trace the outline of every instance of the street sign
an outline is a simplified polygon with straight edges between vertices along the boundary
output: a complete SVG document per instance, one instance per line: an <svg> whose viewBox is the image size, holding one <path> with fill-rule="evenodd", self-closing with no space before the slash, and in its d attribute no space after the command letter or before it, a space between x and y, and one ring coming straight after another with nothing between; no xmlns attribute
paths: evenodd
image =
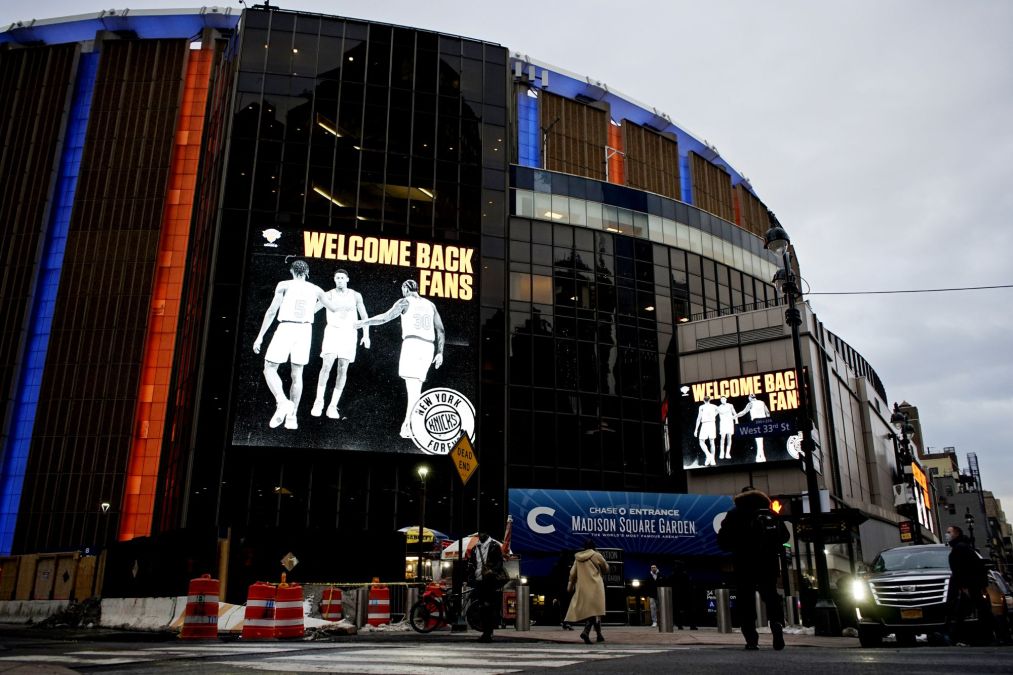
<svg viewBox="0 0 1013 675"><path fill-rule="evenodd" d="M449 454L460 477L464 486L478 467L478 461L471 443L466 433L464 433L452 449Z"/></svg>
<svg viewBox="0 0 1013 675"><path fill-rule="evenodd" d="M287 571L291 572L293 568L297 565L299 561L293 553L289 552L280 560L281 564Z"/></svg>
<svg viewBox="0 0 1013 675"><path fill-rule="evenodd" d="M905 543L913 541L913 529L911 521L900 521L899 526L900 540Z"/></svg>
<svg viewBox="0 0 1013 675"><path fill-rule="evenodd" d="M796 526L795 534L798 540L812 542L815 536L817 528L821 531L824 544L847 543L854 540L858 525L867 520L866 516L856 509L848 508L821 513L818 521L815 514L808 513L802 516Z"/></svg>

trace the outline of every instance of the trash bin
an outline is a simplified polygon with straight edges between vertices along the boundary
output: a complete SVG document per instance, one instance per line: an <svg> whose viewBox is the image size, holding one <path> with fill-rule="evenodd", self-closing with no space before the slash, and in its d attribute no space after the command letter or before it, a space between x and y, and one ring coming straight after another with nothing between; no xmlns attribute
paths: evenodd
<svg viewBox="0 0 1013 675"><path fill-rule="evenodd" d="M659 632L665 632L669 633L673 632L673 624L674 620L672 600L673 596L671 587L657 587L657 620Z"/></svg>
<svg viewBox="0 0 1013 675"><path fill-rule="evenodd" d="M530 631L530 587L526 584L519 584L516 589L517 595L515 629L518 631Z"/></svg>
<svg viewBox="0 0 1013 675"><path fill-rule="evenodd" d="M716 617L717 629L719 633L732 633L732 621L729 597L729 590L724 588L716 590L715 594L716 598Z"/></svg>

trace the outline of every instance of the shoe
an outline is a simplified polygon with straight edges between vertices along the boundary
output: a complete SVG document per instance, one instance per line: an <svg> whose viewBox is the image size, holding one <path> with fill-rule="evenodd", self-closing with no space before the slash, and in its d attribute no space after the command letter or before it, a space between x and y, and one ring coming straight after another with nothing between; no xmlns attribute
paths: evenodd
<svg viewBox="0 0 1013 675"><path fill-rule="evenodd" d="M590 645L592 644L588 633L582 632L580 636L582 640L585 644Z"/></svg>
<svg viewBox="0 0 1013 675"><path fill-rule="evenodd" d="M562 625L562 629L572 631L573 627L567 623L565 621Z"/></svg>
<svg viewBox="0 0 1013 675"><path fill-rule="evenodd" d="M596 642L602 643L600 642L605 642L605 638L600 634L598 634L596 638Z"/></svg>
<svg viewBox="0 0 1013 675"><path fill-rule="evenodd" d="M331 419L341 419L341 414L339 410L336 406L329 406L326 412L326 416Z"/></svg>
<svg viewBox="0 0 1013 675"><path fill-rule="evenodd" d="M698 630L698 627L694 625L692 625L691 627L690 625L690 630Z"/></svg>
<svg viewBox="0 0 1013 675"><path fill-rule="evenodd" d="M400 437L406 439L412 438L412 433L409 424L406 423L401 426L400 432Z"/></svg>
<svg viewBox="0 0 1013 675"><path fill-rule="evenodd" d="M322 399L316 399L312 408L310 412L311 416L316 417L320 417L323 412L323 408L324 404Z"/></svg>
<svg viewBox="0 0 1013 675"><path fill-rule="evenodd" d="M492 637L491 635L483 634L477 640L477 642L482 643L491 643L492 641Z"/></svg>
<svg viewBox="0 0 1013 675"><path fill-rule="evenodd" d="M284 428L290 430L297 430L298 426L297 419L294 412L287 415L285 419Z"/></svg>
<svg viewBox="0 0 1013 675"><path fill-rule="evenodd" d="M657 622L653 622L651 625L651 627L657 627Z"/></svg>
<svg viewBox="0 0 1013 675"><path fill-rule="evenodd" d="M679 625L677 626L678 630L684 630L683 626L681 625Z"/></svg>
<svg viewBox="0 0 1013 675"><path fill-rule="evenodd" d="M294 410L294 405L290 400L286 399L281 402L278 405L275 412L269 422L269 428L276 428L282 424L285 421L288 414Z"/></svg>
<svg viewBox="0 0 1013 675"><path fill-rule="evenodd" d="M749 643L747 643L744 648L746 650L757 650L759 649L757 644Z"/></svg>
<svg viewBox="0 0 1013 675"><path fill-rule="evenodd" d="M783 628L781 624L776 622L770 622L770 628L773 640L773 648L776 650L783 650L785 646L785 643L783 635Z"/></svg>

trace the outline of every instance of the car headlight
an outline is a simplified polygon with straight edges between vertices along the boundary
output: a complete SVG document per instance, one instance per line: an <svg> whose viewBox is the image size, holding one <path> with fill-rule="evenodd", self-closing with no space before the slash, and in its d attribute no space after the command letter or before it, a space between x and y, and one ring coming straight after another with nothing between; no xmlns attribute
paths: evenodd
<svg viewBox="0 0 1013 675"><path fill-rule="evenodd" d="M857 602L864 602L869 599L869 591L868 584L864 579L854 578L851 583L851 588L852 598Z"/></svg>

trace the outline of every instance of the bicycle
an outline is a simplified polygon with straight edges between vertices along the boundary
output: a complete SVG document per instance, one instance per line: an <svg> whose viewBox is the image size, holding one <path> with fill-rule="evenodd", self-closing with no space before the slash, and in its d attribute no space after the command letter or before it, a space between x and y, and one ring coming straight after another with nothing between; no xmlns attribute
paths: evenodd
<svg viewBox="0 0 1013 675"><path fill-rule="evenodd" d="M470 595L474 589L466 588L459 594L444 592L442 587L433 583L424 591L422 596L409 610L409 623L414 630L423 634L429 633L438 628L445 628L455 623L458 617L460 605L463 601L463 614L468 625L475 630L481 630L480 603L472 601Z"/></svg>

